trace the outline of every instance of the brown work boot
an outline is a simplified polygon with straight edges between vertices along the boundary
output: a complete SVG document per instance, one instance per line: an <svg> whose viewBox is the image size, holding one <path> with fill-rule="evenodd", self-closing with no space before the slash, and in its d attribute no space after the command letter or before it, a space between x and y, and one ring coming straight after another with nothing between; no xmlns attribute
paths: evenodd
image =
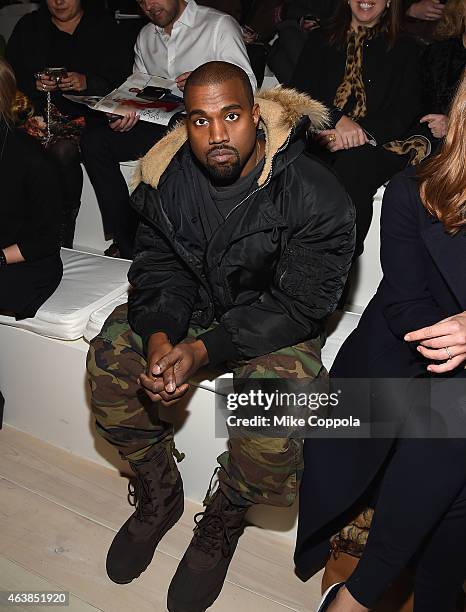
<svg viewBox="0 0 466 612"><path fill-rule="evenodd" d="M180 563L170 585L167 600L167 607L170 612L203 612L213 604L221 592L228 568L236 548L238 541L244 530L245 524L245 516L249 506L238 506L231 503L219 487L212 497L204 512L196 514L194 518L196 525L193 538Z"/></svg>
<svg viewBox="0 0 466 612"><path fill-rule="evenodd" d="M142 461L129 463L136 476L135 486L128 485L128 500L136 509L114 538L107 555L106 567L109 578L116 583L125 584L138 577L149 566L159 542L168 530L173 527L182 515L184 507L183 484L174 457L181 461L182 458L176 450L172 441L155 445L146 458Z"/></svg>

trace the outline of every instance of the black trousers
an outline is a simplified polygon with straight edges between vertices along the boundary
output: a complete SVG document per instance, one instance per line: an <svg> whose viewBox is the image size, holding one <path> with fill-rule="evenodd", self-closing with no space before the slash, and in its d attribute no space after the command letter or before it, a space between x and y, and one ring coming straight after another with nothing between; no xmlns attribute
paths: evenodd
<svg viewBox="0 0 466 612"><path fill-rule="evenodd" d="M365 551L356 568L346 585L351 594L364 606L372 608L388 586L408 564L415 566L414 612L452 612L466 576L466 439L403 439L398 441L393 455L384 473L380 486L373 521Z"/></svg>
<svg viewBox="0 0 466 612"><path fill-rule="evenodd" d="M6 265L0 267L0 312L14 316L18 319L33 317L40 306L51 296L58 286L62 278L63 268L59 254L39 260Z"/></svg>
<svg viewBox="0 0 466 612"><path fill-rule="evenodd" d="M81 139L81 148L84 163L95 191L102 216L105 234L112 235L118 245L122 257L132 259L134 240L137 224L137 217L130 205L127 184L120 170L119 162L140 159L158 141L163 137L166 131L165 127L141 121L128 132L115 132L107 125L85 131Z"/></svg>
<svg viewBox="0 0 466 612"><path fill-rule="evenodd" d="M342 182L351 198L356 209L356 239L355 258L362 254L364 247L364 242L371 224L373 213L373 198L379 187L388 181L398 172L405 168L408 162L407 156L400 156L387 151L379 146L364 145L364 146L332 153L320 147L311 146L311 151L326 163L331 166Z"/></svg>

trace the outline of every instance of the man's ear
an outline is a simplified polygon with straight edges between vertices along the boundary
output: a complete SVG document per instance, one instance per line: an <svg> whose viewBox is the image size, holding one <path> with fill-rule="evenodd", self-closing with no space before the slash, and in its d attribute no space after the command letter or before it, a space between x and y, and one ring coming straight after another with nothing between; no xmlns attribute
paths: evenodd
<svg viewBox="0 0 466 612"><path fill-rule="evenodd" d="M260 107L258 103L255 103L252 109L252 115L255 126L257 127L259 123L260 119Z"/></svg>

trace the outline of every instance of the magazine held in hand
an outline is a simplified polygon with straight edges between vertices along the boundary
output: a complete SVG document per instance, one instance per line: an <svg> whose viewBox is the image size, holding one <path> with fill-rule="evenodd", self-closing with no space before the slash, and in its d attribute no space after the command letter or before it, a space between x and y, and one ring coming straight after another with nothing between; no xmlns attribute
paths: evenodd
<svg viewBox="0 0 466 612"><path fill-rule="evenodd" d="M141 120L167 126L173 116L184 111L183 101L175 81L142 73L136 72L129 77L121 86L102 98L98 96L87 96L65 95L70 100L85 105L94 110L101 111L112 115L123 116L136 112Z"/></svg>

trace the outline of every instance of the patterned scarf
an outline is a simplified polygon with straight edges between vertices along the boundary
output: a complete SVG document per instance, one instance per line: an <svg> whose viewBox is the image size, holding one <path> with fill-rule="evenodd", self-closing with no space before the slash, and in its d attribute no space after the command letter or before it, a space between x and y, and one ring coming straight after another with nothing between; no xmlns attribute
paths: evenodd
<svg viewBox="0 0 466 612"><path fill-rule="evenodd" d="M365 116L367 112L367 104L365 88L362 76L363 68L363 50L365 42L378 36L383 29L382 25L377 25L371 28L363 27L359 27L355 30L349 29L347 36L347 54L345 72L343 80L337 89L334 101L334 105L342 111L353 93L356 101L355 105L353 109L345 113L355 121Z"/></svg>

